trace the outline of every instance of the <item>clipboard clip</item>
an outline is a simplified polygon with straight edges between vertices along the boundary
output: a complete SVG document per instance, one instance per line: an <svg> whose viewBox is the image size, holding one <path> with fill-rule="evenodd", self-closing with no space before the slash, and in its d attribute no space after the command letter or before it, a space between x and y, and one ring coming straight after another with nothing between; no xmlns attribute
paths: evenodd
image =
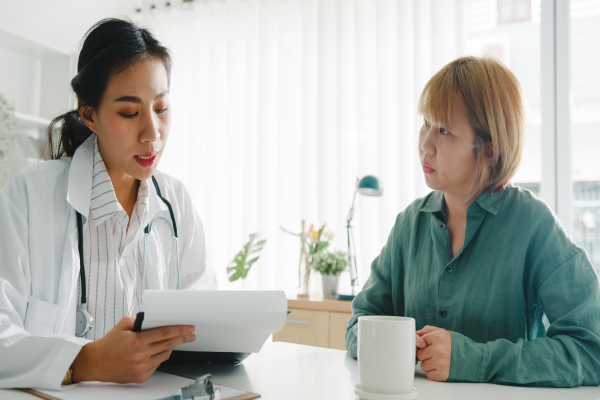
<svg viewBox="0 0 600 400"><path fill-rule="evenodd" d="M220 400L220 392L218 388L216 392L213 387L212 378L212 374L206 374L196 379L196 380L191 384L176 391L173 395L159 400Z"/></svg>

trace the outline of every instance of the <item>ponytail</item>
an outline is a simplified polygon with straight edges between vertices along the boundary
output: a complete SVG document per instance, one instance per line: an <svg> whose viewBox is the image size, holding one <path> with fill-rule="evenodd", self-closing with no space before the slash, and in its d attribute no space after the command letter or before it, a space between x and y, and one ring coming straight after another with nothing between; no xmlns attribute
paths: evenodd
<svg viewBox="0 0 600 400"><path fill-rule="evenodd" d="M93 133L82 121L78 110L72 110L53 119L47 129L47 142L42 151L41 158L55 160L64 157L72 157L79 146Z"/></svg>

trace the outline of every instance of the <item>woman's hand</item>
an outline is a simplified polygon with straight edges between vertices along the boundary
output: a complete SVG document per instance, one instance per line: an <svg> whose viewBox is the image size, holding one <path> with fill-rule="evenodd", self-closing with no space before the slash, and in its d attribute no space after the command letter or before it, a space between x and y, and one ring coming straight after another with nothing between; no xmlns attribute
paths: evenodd
<svg viewBox="0 0 600 400"><path fill-rule="evenodd" d="M415 341L416 345L416 349L415 356L416 354L415 361L415 365L419 362L418 357L417 357L419 350L423 349L427 347L427 345L425 341L422 337L417 334L416 335L416 339Z"/></svg>
<svg viewBox="0 0 600 400"><path fill-rule="evenodd" d="M146 381L163 361L167 361L175 345L195 341L194 326L187 325L163 327L141 332L132 332L135 317L123 317L103 338L84 346L72 364L74 381L96 381L122 383L142 383Z"/></svg>
<svg viewBox="0 0 600 400"><path fill-rule="evenodd" d="M449 376L451 358L452 344L452 338L450 332L444 329L431 326L426 326L415 333L426 342L426 348L419 350L417 354L417 358L422 361L421 365L421 369L427 374L427 378L433 381L446 381Z"/></svg>

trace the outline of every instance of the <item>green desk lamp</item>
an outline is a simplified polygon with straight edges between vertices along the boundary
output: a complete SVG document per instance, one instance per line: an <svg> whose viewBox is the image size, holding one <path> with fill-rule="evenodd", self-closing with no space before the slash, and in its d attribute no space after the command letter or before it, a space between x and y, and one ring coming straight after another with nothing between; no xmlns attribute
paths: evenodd
<svg viewBox="0 0 600 400"><path fill-rule="evenodd" d="M356 186L353 198L352 206L348 213L347 222L348 252L348 266L350 274L352 293L351 295L338 294L338 300L353 300L355 296L355 287L358 286L358 276L356 262L356 258L354 250L355 247L353 235L353 229L351 222L354 216L354 206L357 193L367 196L373 196L378 197L383 195L383 187L379 179L372 175L366 175L360 180L357 178Z"/></svg>

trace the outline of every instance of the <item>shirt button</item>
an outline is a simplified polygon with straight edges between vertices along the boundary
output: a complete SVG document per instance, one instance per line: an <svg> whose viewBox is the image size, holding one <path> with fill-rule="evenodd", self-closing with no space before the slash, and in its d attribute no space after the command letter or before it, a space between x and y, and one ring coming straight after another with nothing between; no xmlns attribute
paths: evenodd
<svg viewBox="0 0 600 400"><path fill-rule="evenodd" d="M120 265L123 266L125 266L126 262L124 258L123 257L120 261Z"/></svg>
<svg viewBox="0 0 600 400"><path fill-rule="evenodd" d="M453 269L453 268L451 265L446 267L446 271L449 273L451 273Z"/></svg>
<svg viewBox="0 0 600 400"><path fill-rule="evenodd" d="M447 311L443 310L439 312L439 316L443 318L445 318L447 315Z"/></svg>
<svg viewBox="0 0 600 400"><path fill-rule="evenodd" d="M441 223L440 226L441 229L444 229L445 228L445 224L443 223Z"/></svg>

